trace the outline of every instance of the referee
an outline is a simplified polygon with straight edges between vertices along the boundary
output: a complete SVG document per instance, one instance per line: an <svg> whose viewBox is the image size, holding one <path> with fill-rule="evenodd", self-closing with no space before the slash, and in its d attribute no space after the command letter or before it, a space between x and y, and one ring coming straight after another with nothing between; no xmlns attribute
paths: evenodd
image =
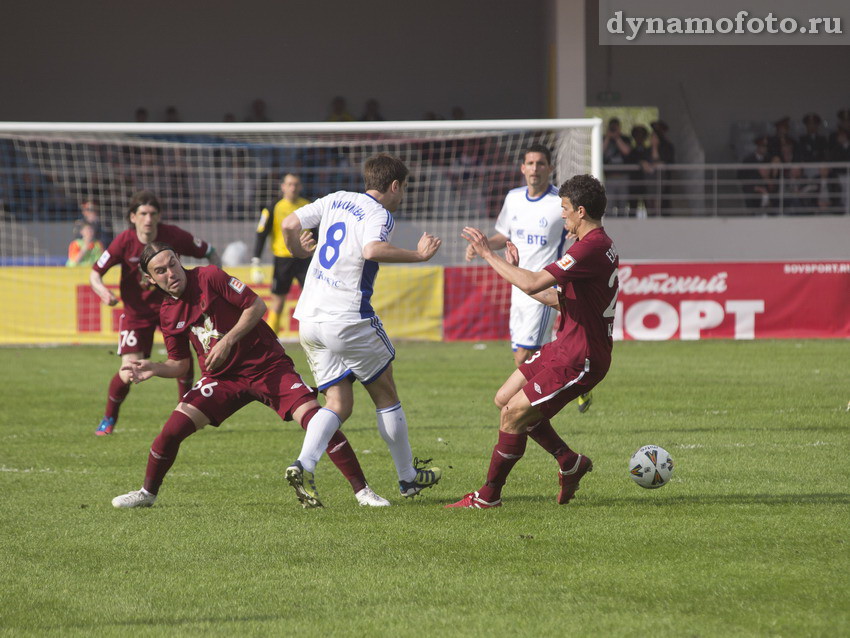
<svg viewBox="0 0 850 638"><path fill-rule="evenodd" d="M280 316L283 310L285 299L295 278L303 288L310 259L295 258L286 246L282 233L281 224L286 217L310 201L300 196L302 185L299 176L287 172L283 177L280 183L281 200L263 209L258 224L251 273L253 284L261 283L264 279L264 274L260 266L260 259L267 237L271 234L271 246L274 257L271 290L272 298L268 318L269 325L277 335L280 325Z"/></svg>

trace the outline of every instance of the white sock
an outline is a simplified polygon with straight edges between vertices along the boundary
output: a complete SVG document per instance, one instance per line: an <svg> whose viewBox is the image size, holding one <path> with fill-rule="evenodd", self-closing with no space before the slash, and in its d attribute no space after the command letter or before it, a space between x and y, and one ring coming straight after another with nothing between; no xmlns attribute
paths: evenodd
<svg viewBox="0 0 850 638"><path fill-rule="evenodd" d="M399 481L412 481L416 476L416 471L412 462L412 453L408 438L408 431L406 417L400 402L390 407L376 410L378 431L387 444L397 470Z"/></svg>
<svg viewBox="0 0 850 638"><path fill-rule="evenodd" d="M341 426L341 421L333 411L322 408L309 421L301 451L298 458L302 465L303 469L309 472L314 472L318 462L334 434Z"/></svg>

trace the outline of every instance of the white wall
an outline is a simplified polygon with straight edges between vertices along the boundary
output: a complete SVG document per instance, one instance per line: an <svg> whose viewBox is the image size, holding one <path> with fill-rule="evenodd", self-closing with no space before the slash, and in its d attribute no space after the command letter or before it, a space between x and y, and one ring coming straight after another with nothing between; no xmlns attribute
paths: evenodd
<svg viewBox="0 0 850 638"><path fill-rule="evenodd" d="M359 116L366 98L377 98L387 119L420 119L426 110L449 116L452 106L462 105L468 118L544 117L546 42L540 35L546 9L545 0L430 0L426 2L359 0L355 2L274 0L145 0L140 2L83 0L63 3L36 0L3 3L0 44L1 120L68 121L130 121L137 106L148 107L153 120L161 120L166 106L175 104L185 121L220 121L225 112L233 112L241 121L255 97L265 98L273 120L323 121L332 96L345 95L355 117Z"/></svg>

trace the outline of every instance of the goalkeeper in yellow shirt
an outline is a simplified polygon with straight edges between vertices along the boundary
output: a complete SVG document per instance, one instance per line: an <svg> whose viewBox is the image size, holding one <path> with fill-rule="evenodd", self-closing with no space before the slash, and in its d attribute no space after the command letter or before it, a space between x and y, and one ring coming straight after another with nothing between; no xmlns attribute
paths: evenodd
<svg viewBox="0 0 850 638"><path fill-rule="evenodd" d="M273 205L263 209L258 225L254 253L252 260L251 277L253 283L258 284L264 282L265 274L260 266L260 259L267 237L271 234L271 246L274 257L271 290L272 299L267 322L277 335L280 327L280 316L283 310L285 299L295 278L303 288L310 259L295 258L285 244L282 233L281 224L285 218L299 208L311 202L300 196L302 185L299 176L287 172L280 183L282 198Z"/></svg>

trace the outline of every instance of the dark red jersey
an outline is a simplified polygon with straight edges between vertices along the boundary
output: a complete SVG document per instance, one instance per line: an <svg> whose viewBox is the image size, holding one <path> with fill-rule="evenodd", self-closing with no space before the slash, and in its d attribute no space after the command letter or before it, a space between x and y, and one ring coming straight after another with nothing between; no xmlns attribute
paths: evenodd
<svg viewBox="0 0 850 638"><path fill-rule="evenodd" d="M613 326L618 287L618 274L619 257L615 246L602 227L590 231L580 241L576 241L561 259L545 267L546 271L554 276L558 285L561 320L555 340L549 347L559 349L561 359L582 362L588 358L607 369L611 358Z"/></svg>
<svg viewBox="0 0 850 638"><path fill-rule="evenodd" d="M262 320L240 340L233 347L224 365L212 373L207 370L205 360L211 348L234 327L245 309L251 307L257 298L256 294L241 281L231 276L216 266L210 265L186 271L188 285L179 299L165 295L160 310L160 327L164 337L169 360L181 360L190 357L189 343L195 349L203 376L236 375L250 376L261 374L276 362L292 363L270 327Z"/></svg>
<svg viewBox="0 0 850 638"><path fill-rule="evenodd" d="M139 265L139 259L145 246L139 239L135 229L131 228L120 233L110 244L108 248L93 267L95 271L102 275L116 264L121 263L120 295L126 315L136 320L150 320L156 323L159 315L159 307L164 295L158 289L144 280ZM172 246L178 254L201 258L206 256L209 250L209 244L176 226L160 223L157 227L156 241L164 242Z"/></svg>

